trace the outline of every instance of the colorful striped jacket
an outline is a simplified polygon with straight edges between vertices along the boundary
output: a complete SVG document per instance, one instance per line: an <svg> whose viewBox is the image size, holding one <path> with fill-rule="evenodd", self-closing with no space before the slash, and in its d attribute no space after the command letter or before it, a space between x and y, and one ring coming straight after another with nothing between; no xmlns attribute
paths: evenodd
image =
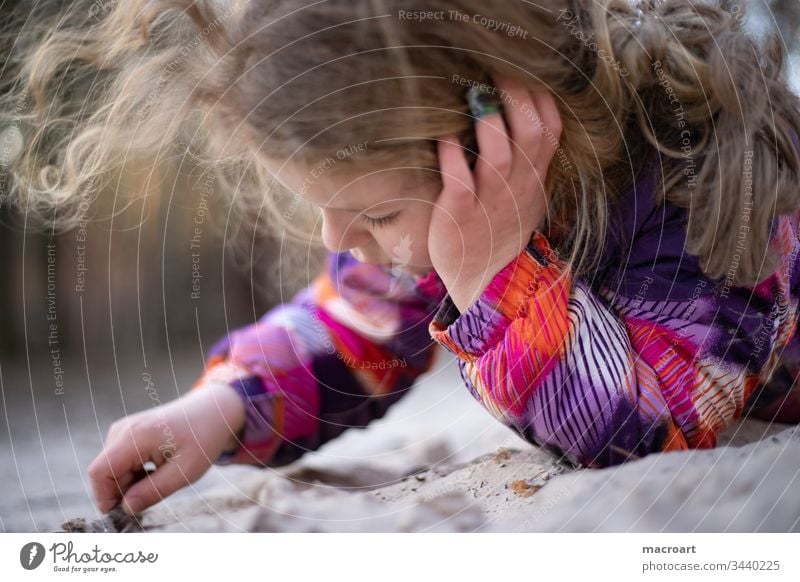
<svg viewBox="0 0 800 582"><path fill-rule="evenodd" d="M205 372L194 385L195 390L215 381L232 384L245 401L248 416L237 447L216 459L216 464L243 463L277 466L293 461L351 427L362 427L385 413L431 365L437 343L456 356L461 376L472 395L493 415L524 438L580 466L598 467L613 465L657 451L715 447L717 434L745 414L800 423L800 396L792 381L800 375L800 340L796 335L800 283L798 214L776 217L771 244L783 258L778 270L754 287L739 287L705 277L696 257L684 251L687 211L669 203L655 205L655 172L651 171L618 201L597 278L574 276L540 232L534 232L526 249L494 277L480 297L462 314L455 308L435 271L424 276L396 275L386 267L359 263L348 253L329 253L324 271L288 303L273 308L256 322L231 333L211 348Z"/></svg>

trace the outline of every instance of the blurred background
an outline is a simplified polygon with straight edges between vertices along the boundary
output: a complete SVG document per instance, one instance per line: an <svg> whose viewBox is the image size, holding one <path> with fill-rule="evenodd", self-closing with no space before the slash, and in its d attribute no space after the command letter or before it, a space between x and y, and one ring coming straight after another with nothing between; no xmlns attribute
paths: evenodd
<svg viewBox="0 0 800 582"><path fill-rule="evenodd" d="M0 428L0 487L6 493L0 501L0 531L32 531L55 526L65 519L86 513L92 508L84 470L100 449L109 424L121 416L174 399L188 390L203 372L207 349L227 332L256 320L271 307L286 300L318 271L324 252L309 248L300 268L288 267L286 243L261 231L231 228L222 195L212 178L195 170L154 176L157 183L144 196L123 209L116 193L140 186L143 179L154 180L149 168L127 167L117 182L90 205L78 229L60 234L30 228L23 214L0 202L0 389L2 400ZM95 11L103 8L96 0L41 0L36 2L0 0L0 54L5 56L0 73L0 90L7 91L16 69L15 57L38 22L55 20L66 7ZM13 159L22 138L14 126L0 124L0 201L10 183L1 161Z"/></svg>
<svg viewBox="0 0 800 582"><path fill-rule="evenodd" d="M286 300L318 271L322 252L313 253L287 276L281 241L264 233L239 231L231 239L224 205L214 183L198 173L163 176L159 192L120 211L110 190L88 209L85 223L70 233L31 232L23 216L0 203L0 394L3 398L0 419L0 491L0 531L50 531L63 521L93 511L85 469L99 451L108 426L116 418L172 399L187 391L202 372L206 350L227 331L254 321L272 306ZM785 40L792 82L798 87L800 0L748 0L748 24L755 35L778 29ZM49 0L37 3L0 1L3 66L0 70L0 90L6 90L14 69L16 41L39 13L53 15L68 2ZM0 161L10 159L24 137L0 125L0 143L5 152ZM131 168L117 186L136 183L148 169ZM9 178L0 164L0 202Z"/></svg>

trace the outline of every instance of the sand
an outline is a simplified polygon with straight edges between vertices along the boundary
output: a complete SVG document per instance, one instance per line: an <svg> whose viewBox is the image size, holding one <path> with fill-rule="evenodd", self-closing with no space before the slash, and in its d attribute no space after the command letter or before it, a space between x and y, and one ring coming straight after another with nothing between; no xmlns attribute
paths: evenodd
<svg viewBox="0 0 800 582"><path fill-rule="evenodd" d="M658 453L608 469L575 469L520 438L491 418L460 386L451 360L445 360L386 415L365 429L354 429L289 466L276 469L244 467L214 467L215 487L185 491L143 512L133 524L118 517L72 523L73 531L373 532L553 532L557 531L718 532L800 532L800 428L746 419L723 434L717 449Z"/></svg>

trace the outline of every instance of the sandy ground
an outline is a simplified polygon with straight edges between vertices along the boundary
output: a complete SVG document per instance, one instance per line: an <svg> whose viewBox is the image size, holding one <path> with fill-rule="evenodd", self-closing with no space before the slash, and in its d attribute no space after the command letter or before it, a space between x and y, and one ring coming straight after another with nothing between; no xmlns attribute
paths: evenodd
<svg viewBox="0 0 800 582"><path fill-rule="evenodd" d="M119 400L104 392L71 395L71 400L58 400L35 394L38 406L33 420L25 401L7 407L9 446L2 448L3 463L10 468L1 479L6 495L0 504L0 515L4 531L60 531L62 522L83 517L78 529L168 531L511 531L800 531L800 429L748 420L727 430L718 449L661 454L602 470L576 470L522 440L489 416L470 396L460 381L454 360L442 352L436 366L384 417L363 430L353 429L291 465L274 470L243 466L213 467L204 478L142 513L136 526L127 528L98 514L92 504L84 469L99 449L106 426L119 414L120 404L132 411L147 405L137 390ZM178 381L195 376L189 368Z"/></svg>
<svg viewBox="0 0 800 582"><path fill-rule="evenodd" d="M528 446L499 447L466 463L441 463L403 477L390 470L383 471L368 462L357 461L335 469L322 469L320 459L297 463L292 470L270 475L254 475L209 491L202 502L156 507L142 516L142 526L157 531L490 531L518 532L539 531L632 531L773 532L800 531L800 430L752 421L734 428L726 437L730 445L713 450L653 455L620 467L601 470L576 470L557 464L549 454ZM738 446L756 437L754 443Z"/></svg>

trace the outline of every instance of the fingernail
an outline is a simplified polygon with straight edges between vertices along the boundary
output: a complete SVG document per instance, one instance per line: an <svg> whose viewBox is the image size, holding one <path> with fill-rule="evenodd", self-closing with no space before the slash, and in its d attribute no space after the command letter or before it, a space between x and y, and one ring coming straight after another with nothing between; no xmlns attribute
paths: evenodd
<svg viewBox="0 0 800 582"><path fill-rule="evenodd" d="M132 516L136 513L141 510L141 500L136 497L130 497L123 500L123 508L128 514Z"/></svg>

